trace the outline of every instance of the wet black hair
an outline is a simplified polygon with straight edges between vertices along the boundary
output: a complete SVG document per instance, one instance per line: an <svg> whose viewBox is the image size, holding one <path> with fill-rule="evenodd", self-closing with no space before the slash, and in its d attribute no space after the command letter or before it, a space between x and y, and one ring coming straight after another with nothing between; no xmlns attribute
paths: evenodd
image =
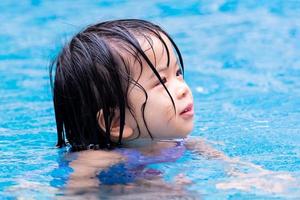
<svg viewBox="0 0 300 200"><path fill-rule="evenodd" d="M142 60L146 62L166 91L172 102L175 113L176 111L174 101L163 81L156 69L155 62L153 64L142 49L137 38L142 36L148 41L154 54L150 36L154 36L158 38L163 45L167 55L167 66L169 66L170 61L169 50L162 36L162 34L168 38L172 45L177 55L182 72L184 72L183 60L180 52L177 46L170 36L160 27L148 21L136 19L123 19L103 22L89 26L75 35L69 42L65 44L59 54L52 62L50 66L50 79L53 95L53 99L57 132L57 147L62 147L67 144L71 146L71 151L76 151L88 149L97 149L110 148L121 144L122 135L125 123L125 110L127 107L135 119L130 103L127 100L127 94L131 83L142 90L146 98L142 106L141 111L143 115L143 119L148 132L152 138L144 116L144 112L148 97L145 89L135 80L130 76L131 64L126 57L132 57L139 63L142 71ZM120 114L120 125L119 140L117 144L110 140L110 129L112 120L115 114L117 108ZM102 108L103 111L105 131L99 126L97 117L98 113Z"/></svg>

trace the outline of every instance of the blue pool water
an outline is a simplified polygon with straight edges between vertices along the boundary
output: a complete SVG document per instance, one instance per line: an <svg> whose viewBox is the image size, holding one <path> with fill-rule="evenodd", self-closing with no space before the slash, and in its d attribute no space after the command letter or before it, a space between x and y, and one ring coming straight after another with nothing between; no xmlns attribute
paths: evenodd
<svg viewBox="0 0 300 200"><path fill-rule="evenodd" d="M17 1L4 0L0 2L0 45L0 199L29 198L55 198L61 195L60 189L65 183L71 170L63 156L64 150L55 149L56 135L53 108L48 77L48 65L63 43L73 34L88 24L109 19L124 18L140 18L150 20L161 25L172 35L182 51L186 68L186 79L194 94L196 110L196 126L191 136L203 138L216 148L230 156L245 162L253 163L273 172L270 176L252 172L252 177L239 178L226 173L227 164L221 160L207 159L192 151L187 151L177 162L154 164L148 167L162 171L165 184L174 184L175 177L180 174L192 182L186 185L181 195L187 199L299 199L300 195L300 20L300 1L296 0L236 0L186 1L181 5L182 1L157 0L153 1L87 1L43 1L39 0ZM155 199L155 191L143 193L138 191L144 198ZM246 171L251 170L241 164L236 164L235 168ZM109 195L110 188L104 186L102 195ZM142 197L133 195L137 200Z"/></svg>

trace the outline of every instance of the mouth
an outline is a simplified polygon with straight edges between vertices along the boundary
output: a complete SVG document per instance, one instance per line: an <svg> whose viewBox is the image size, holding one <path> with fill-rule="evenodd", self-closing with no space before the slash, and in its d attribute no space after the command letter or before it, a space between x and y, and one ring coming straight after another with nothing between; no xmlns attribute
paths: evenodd
<svg viewBox="0 0 300 200"><path fill-rule="evenodd" d="M188 118L193 116L194 114L194 108L193 103L189 103L191 104L188 104L185 108L180 114L180 116L183 116L184 118Z"/></svg>

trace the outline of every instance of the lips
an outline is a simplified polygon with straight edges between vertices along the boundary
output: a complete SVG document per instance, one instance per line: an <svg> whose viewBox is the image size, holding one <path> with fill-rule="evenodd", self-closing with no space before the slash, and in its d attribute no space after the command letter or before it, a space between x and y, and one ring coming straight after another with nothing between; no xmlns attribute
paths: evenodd
<svg viewBox="0 0 300 200"><path fill-rule="evenodd" d="M185 116L193 116L194 112L193 105L193 103L188 104L185 108L184 108L180 114L180 115Z"/></svg>

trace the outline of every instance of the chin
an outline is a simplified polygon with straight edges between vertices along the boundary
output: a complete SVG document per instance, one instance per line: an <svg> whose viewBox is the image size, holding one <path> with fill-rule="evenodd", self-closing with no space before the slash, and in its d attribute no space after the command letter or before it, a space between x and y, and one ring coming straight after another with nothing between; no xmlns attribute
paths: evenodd
<svg viewBox="0 0 300 200"><path fill-rule="evenodd" d="M185 137L189 135L192 131L194 127L193 123L191 126L187 127L187 128L183 133L183 137Z"/></svg>
<svg viewBox="0 0 300 200"><path fill-rule="evenodd" d="M182 130L179 132L178 133L173 139L178 139L187 137L192 131L193 130L193 126L189 127L185 128L187 129Z"/></svg>

